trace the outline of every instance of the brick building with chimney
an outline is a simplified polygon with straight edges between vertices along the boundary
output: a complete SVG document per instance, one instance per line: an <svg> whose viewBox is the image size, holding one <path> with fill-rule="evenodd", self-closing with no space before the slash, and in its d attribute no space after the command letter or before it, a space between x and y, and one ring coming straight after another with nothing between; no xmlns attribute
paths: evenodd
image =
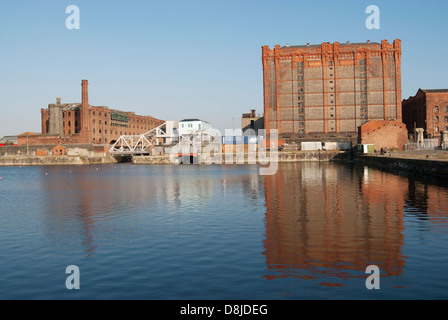
<svg viewBox="0 0 448 320"><path fill-rule="evenodd" d="M275 46L272 50L267 46L262 46L262 55L264 86L264 128L268 130L277 129L281 137L290 138L312 135L325 137L350 136L357 137L359 127L372 120L378 121L391 120L401 121L401 40L395 40L391 45L386 39L379 43L374 42L358 43L323 43L319 45Z"/></svg>
<svg viewBox="0 0 448 320"><path fill-rule="evenodd" d="M47 109L41 109L42 134L34 135L23 134L18 137L18 145L42 145L75 144L79 143L86 144L109 144L113 143L122 135L136 135L145 133L165 122L150 116L143 116L137 115L133 112L129 112L112 109L102 106L95 106L89 105L88 98L88 80L82 80L82 103L61 103L61 99L57 97L56 104L49 104Z"/></svg>

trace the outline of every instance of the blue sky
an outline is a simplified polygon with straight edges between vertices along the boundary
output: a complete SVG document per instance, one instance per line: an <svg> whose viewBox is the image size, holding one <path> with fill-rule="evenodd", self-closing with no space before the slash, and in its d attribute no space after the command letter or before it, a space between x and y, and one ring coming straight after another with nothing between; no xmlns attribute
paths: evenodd
<svg viewBox="0 0 448 320"><path fill-rule="evenodd" d="M61 96L63 102L81 102L81 79L89 80L89 102L94 105L102 105L168 120L197 117L209 121L219 130L240 126L240 115L254 108L261 113L263 108L261 46L331 42L357 42L401 39L403 48L402 73L403 98L414 95L419 88L447 88L448 83L444 76L448 73L448 64L438 64L439 59L444 60L448 49L448 25L445 15L448 10L448 2L430 0L425 2L396 0L380 1L346 0L308 1L294 0L160 1L51 0L28 1L17 0L0 2L0 39L1 43L0 76L0 136L31 131L40 132L40 110ZM367 5L377 5L381 11L381 30L368 30L365 26ZM77 5L80 10L80 30L68 30L64 24L68 16L65 12L68 5Z"/></svg>

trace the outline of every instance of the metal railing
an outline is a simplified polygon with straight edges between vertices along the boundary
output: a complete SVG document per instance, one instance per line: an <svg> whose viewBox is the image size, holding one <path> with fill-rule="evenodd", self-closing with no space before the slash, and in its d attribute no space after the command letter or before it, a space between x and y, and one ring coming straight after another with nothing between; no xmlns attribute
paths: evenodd
<svg viewBox="0 0 448 320"><path fill-rule="evenodd" d="M431 150L435 150L440 144L439 139L425 139L423 143L414 143L406 144L405 146L405 150L408 151L418 151Z"/></svg>

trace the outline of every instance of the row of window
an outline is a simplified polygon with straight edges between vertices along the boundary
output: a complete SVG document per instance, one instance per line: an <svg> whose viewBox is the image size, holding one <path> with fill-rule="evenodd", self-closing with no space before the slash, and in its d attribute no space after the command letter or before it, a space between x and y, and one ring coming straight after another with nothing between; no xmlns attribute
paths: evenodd
<svg viewBox="0 0 448 320"><path fill-rule="evenodd" d="M152 123L151 120L135 119L134 122L137 123L146 124L150 124ZM67 116L70 117L71 117L71 112L68 112ZM102 112L99 112L98 115L99 116L101 117L102 116ZM93 116L95 116L96 115L95 111L92 112ZM63 114L63 118L65 118L65 111ZM104 113L105 117L107 115L105 111ZM95 119L93 119L93 123L95 123ZM106 126L107 125L107 121L105 121Z"/></svg>
<svg viewBox="0 0 448 320"><path fill-rule="evenodd" d="M139 125L133 125L133 128L136 129L144 129L144 126L140 126L139 128ZM68 121L68 127L71 127L72 125L71 121ZM78 125L78 121L75 121L75 127L79 126ZM95 126L95 124L96 122L95 119L92 121ZM107 125L107 121L104 121L104 125ZM101 124L100 122L99 124ZM126 126L127 128L127 125Z"/></svg>
<svg viewBox="0 0 448 320"><path fill-rule="evenodd" d="M439 116L435 116L435 122L438 123L439 121ZM448 122L448 116L444 116L444 122Z"/></svg>
<svg viewBox="0 0 448 320"><path fill-rule="evenodd" d="M365 59L361 59L360 61L359 59L359 64L360 66L364 66L364 71L366 67L366 61ZM304 67L304 63L302 62L297 62L297 68L301 69L302 68ZM333 61L332 60L328 61L328 67L333 67L335 65Z"/></svg>
<svg viewBox="0 0 448 320"><path fill-rule="evenodd" d="M437 113L439 112L439 106L435 106L434 108L434 112ZM448 106L444 106L444 112L448 112Z"/></svg>
<svg viewBox="0 0 448 320"><path fill-rule="evenodd" d="M123 131L120 131L119 134L120 135L140 135L142 133L132 132L126 132L125 130L124 134L123 133ZM104 134L107 134L108 133L107 130L104 130ZM102 132L101 130L97 130L99 131L97 132L101 134ZM118 131L115 131L115 135L118 135ZM93 129L93 133L95 134L96 133L95 129ZM111 130L110 134L114 134L113 130L112 132Z"/></svg>
<svg viewBox="0 0 448 320"><path fill-rule="evenodd" d="M440 130L438 126L435 127L435 132L438 133L439 133ZM445 126L445 129L443 130L448 131L448 126Z"/></svg>

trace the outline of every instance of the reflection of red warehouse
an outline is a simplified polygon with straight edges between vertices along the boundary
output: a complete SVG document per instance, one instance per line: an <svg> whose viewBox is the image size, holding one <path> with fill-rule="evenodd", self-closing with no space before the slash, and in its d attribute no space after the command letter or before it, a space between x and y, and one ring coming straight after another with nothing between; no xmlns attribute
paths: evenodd
<svg viewBox="0 0 448 320"><path fill-rule="evenodd" d="M80 143L109 144L115 141L122 135L132 135L143 134L160 125L164 122L151 116L143 116L137 115L133 112L120 111L101 106L93 106L88 104L88 80L82 80L82 103L68 103L62 104L60 98L57 98L56 104L49 104L47 109L41 109L42 134L24 137L19 137L19 144L48 144L71 143Z"/></svg>
<svg viewBox="0 0 448 320"><path fill-rule="evenodd" d="M404 242L403 229L404 198L407 191L407 180L400 177L390 176L379 171L371 176L355 176L359 181L358 190L352 188L352 181L340 178L347 173L343 167L321 165L313 163L306 163L301 167L285 165L283 170L265 179L266 195L266 238L264 242L265 255L269 271L268 279L283 277L296 276L304 279L315 276L322 272L322 268L330 268L335 276L342 279L349 277L349 270L364 271L369 264L375 263L388 275L401 275L405 261L402 252ZM381 185L385 183L385 178L396 187L393 193L382 191Z"/></svg>

